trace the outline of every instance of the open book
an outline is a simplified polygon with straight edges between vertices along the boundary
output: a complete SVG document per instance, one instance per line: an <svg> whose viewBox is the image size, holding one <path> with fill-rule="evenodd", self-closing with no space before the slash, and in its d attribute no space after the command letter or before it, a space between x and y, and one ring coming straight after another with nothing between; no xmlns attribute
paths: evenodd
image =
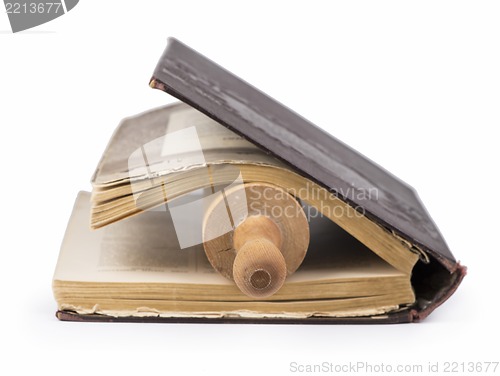
<svg viewBox="0 0 500 376"><path fill-rule="evenodd" d="M171 37L150 81L151 87L165 91L184 102L149 111L124 120L111 138L92 179L92 193L79 193L63 244L53 281L59 319L81 321L163 321L356 322L409 322L423 319L453 294L466 273L466 268L457 262L429 214L412 188L350 147L179 41ZM295 215L287 215L289 207L295 209ZM308 93L308 98L316 98L318 93ZM254 189L260 196L250 197Z"/></svg>

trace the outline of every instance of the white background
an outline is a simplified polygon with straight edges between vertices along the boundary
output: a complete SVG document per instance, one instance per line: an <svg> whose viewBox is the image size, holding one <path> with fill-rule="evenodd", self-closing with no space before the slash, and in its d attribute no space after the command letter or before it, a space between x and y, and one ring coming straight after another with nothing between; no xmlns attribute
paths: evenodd
<svg viewBox="0 0 500 376"><path fill-rule="evenodd" d="M287 2L83 1L62 18L18 34L11 34L6 13L0 13L1 239L1 280L0 339L4 346L0 354L0 372L98 375L103 373L166 375L196 371L200 374L291 374L290 363L369 361L375 364L424 364L449 361L500 361L500 354L488 341L496 345L499 336L498 311L499 154L500 96L500 10L498 2L427 1L413 2L336 2L325 8L326 1ZM149 79L169 36L175 36L338 137L415 187L442 231L456 257L469 267L469 273L455 295L421 324L378 326L168 325L73 323L58 322L54 316L56 305L51 293L51 280L64 230L78 190L90 190L89 179L115 127L122 118L175 100L165 93L148 88Z"/></svg>

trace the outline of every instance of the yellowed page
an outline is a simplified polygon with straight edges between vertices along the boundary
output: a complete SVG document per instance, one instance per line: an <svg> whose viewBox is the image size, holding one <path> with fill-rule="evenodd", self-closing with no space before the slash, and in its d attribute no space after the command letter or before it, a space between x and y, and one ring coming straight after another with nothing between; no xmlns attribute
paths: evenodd
<svg viewBox="0 0 500 376"><path fill-rule="evenodd" d="M88 282L118 282L208 284L228 285L232 283L214 271L206 258L202 245L184 249L180 249L171 219L167 210L148 211L139 216L129 218L97 230L89 230L90 194L82 191L77 199L62 246L54 277L54 280ZM355 239L347 235L327 218L317 218L311 225L311 245L303 264L299 270L287 279L288 284L322 280L328 281L399 276L405 277L405 274L395 269L374 254Z"/></svg>

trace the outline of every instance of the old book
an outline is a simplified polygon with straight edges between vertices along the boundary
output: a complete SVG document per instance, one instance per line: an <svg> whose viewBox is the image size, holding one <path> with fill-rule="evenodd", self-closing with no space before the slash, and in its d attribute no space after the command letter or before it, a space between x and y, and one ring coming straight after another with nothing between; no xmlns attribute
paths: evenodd
<svg viewBox="0 0 500 376"><path fill-rule="evenodd" d="M54 291L59 308L58 317L64 320L149 321L191 321L334 322L409 322L423 319L454 292L465 274L465 268L455 261L444 240L413 189L358 153L259 91L175 39L171 39L151 81L151 86L164 90L185 102L161 108L124 120L113 136L94 175L92 195L80 194L64 240L54 280ZM235 184L267 184L289 194L307 213L310 240L302 263L274 295L259 299L248 297L233 282L214 272L214 260L204 255L209 243L225 237L206 238L206 209L215 207L207 199L217 197L229 214L228 226L234 228L241 223L240 217L231 217L233 206L230 200ZM227 246L220 255L235 253L235 249ZM286 234L284 243L300 235Z"/></svg>

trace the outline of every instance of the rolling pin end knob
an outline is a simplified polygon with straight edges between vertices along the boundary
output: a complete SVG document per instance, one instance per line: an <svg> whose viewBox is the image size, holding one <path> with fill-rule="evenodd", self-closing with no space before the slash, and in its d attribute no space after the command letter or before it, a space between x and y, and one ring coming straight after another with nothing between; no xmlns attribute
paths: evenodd
<svg viewBox="0 0 500 376"><path fill-rule="evenodd" d="M236 284L241 291L247 295L254 298L265 298L270 296L277 292L283 285L287 275L286 262L280 250L270 241L266 239L256 239L246 243L238 252L234 261L233 268L233 277Z"/></svg>

